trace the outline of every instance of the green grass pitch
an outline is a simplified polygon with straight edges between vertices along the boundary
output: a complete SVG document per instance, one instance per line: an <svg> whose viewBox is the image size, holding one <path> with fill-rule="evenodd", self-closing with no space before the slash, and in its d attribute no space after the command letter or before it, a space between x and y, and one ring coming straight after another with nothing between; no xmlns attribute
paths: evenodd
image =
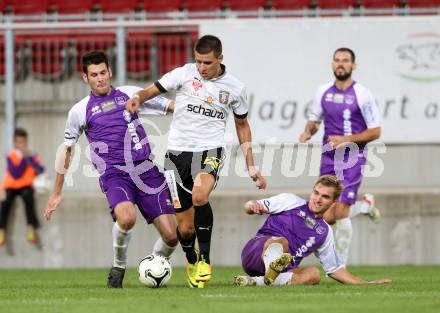
<svg viewBox="0 0 440 313"><path fill-rule="evenodd" d="M0 313L20 312L31 313L69 312L124 313L142 312L187 313L198 312L215 313L250 312L254 313L289 312L317 312L321 313L340 312L387 312L405 313L440 312L440 266L396 266L392 267L349 267L352 272L366 279L371 279L387 277L394 280L393 284L378 286L373 285L357 286L345 286L323 276L319 286L277 287L245 287L239 288L232 285L233 276L242 272L239 268L227 267L214 267L213 280L203 289L191 289L186 286L183 268L174 268L172 281L166 288L150 289L143 286L138 282L136 269L131 268L127 270L123 290L110 290L105 287L108 269L32 270L0 270Z"/></svg>

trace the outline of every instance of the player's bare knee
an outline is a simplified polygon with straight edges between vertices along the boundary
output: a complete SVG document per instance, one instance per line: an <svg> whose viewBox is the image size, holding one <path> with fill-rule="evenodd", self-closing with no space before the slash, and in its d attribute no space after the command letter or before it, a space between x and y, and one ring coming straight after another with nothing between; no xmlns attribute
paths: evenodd
<svg viewBox="0 0 440 313"><path fill-rule="evenodd" d="M203 193L197 193L193 192L192 197L192 201L195 207L196 206L201 206L207 204L209 200L207 195Z"/></svg>
<svg viewBox="0 0 440 313"><path fill-rule="evenodd" d="M136 220L136 215L134 215L129 212L125 212L125 213L119 215L117 218L118 225L124 230L129 230L133 228L135 224Z"/></svg>
<svg viewBox="0 0 440 313"><path fill-rule="evenodd" d="M176 231L176 227L162 227L160 232L163 240L168 246L176 246L178 242L177 232Z"/></svg>
<svg viewBox="0 0 440 313"><path fill-rule="evenodd" d="M116 206L115 211L116 220L117 220L119 226L124 230L128 230L134 227L136 220L136 210L134 206L131 202L126 201L121 203Z"/></svg>
<svg viewBox="0 0 440 313"><path fill-rule="evenodd" d="M298 285L315 285L320 283L320 270L315 267L310 267L308 268L300 269L296 269L294 273L293 280L293 284Z"/></svg>
<svg viewBox="0 0 440 313"><path fill-rule="evenodd" d="M186 239L192 237L195 232L195 230L194 225L190 225L186 224L187 225L179 225L178 228L179 233L181 237Z"/></svg>
<svg viewBox="0 0 440 313"><path fill-rule="evenodd" d="M176 233L176 232L169 231L168 233L168 231L164 233L163 232L162 237L163 241L169 246L173 247L177 245L178 243L178 239Z"/></svg>
<svg viewBox="0 0 440 313"><path fill-rule="evenodd" d="M125 210L118 210L116 216L117 221L119 226L124 230L129 230L133 228L135 224L136 220L136 212L133 210L127 209L123 209Z"/></svg>
<svg viewBox="0 0 440 313"><path fill-rule="evenodd" d="M314 267L308 269L308 284L315 285L319 284L320 282L321 277L320 276L320 272L318 268Z"/></svg>

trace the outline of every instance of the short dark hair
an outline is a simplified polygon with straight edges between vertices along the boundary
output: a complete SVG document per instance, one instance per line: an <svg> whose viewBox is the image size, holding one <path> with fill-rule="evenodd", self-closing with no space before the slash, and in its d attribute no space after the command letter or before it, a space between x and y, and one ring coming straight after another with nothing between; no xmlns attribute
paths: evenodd
<svg viewBox="0 0 440 313"><path fill-rule="evenodd" d="M335 190L333 199L338 199L341 193L344 188L343 184L334 176L330 175L322 175L315 184L314 186L320 184L327 187L331 187Z"/></svg>
<svg viewBox="0 0 440 313"><path fill-rule="evenodd" d="M349 48L345 47L341 47L341 48L336 49L333 55L333 60L337 52L347 52L351 55L351 59L354 64L355 62L356 57L354 51Z"/></svg>
<svg viewBox="0 0 440 313"><path fill-rule="evenodd" d="M18 137L22 137L27 138L28 136L28 134L26 130L22 128L16 128L14 131L14 138Z"/></svg>
<svg viewBox="0 0 440 313"><path fill-rule="evenodd" d="M204 35L198 39L195 45L195 51L198 53L203 54L207 54L211 52L213 52L215 57L219 57L222 53L222 44L219 38L215 36L211 35Z"/></svg>
<svg viewBox="0 0 440 313"><path fill-rule="evenodd" d="M88 66L93 64L94 65L98 65L102 63L106 63L107 69L109 66L109 64L107 56L104 52L94 50L96 51L91 51L87 53L82 56L82 67L84 74L88 74Z"/></svg>

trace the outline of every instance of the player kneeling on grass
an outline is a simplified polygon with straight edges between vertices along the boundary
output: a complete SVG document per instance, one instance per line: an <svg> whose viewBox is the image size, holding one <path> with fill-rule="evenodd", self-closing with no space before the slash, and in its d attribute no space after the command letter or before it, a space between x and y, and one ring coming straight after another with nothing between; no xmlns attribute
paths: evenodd
<svg viewBox="0 0 440 313"><path fill-rule="evenodd" d="M333 176L321 176L315 184L309 200L307 201L293 194L284 193L270 198L254 201L248 201L245 205L246 212L251 215L269 214L269 216L254 238L248 241L242 251L242 264L244 271L250 276L235 276L235 286L320 284L320 271L314 267L299 269L298 266L302 259L314 252L319 259L326 273L332 278L344 284L365 284L369 283L382 284L391 283L391 279L383 279L372 281L366 281L350 273L340 261L335 250L334 238L330 227L323 218L324 213L331 207L338 198L343 188L342 184Z"/></svg>

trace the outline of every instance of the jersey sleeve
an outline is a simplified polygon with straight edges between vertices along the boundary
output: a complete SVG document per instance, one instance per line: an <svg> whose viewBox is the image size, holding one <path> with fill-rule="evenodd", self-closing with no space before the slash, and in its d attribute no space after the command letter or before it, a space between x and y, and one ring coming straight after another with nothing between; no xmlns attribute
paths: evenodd
<svg viewBox="0 0 440 313"><path fill-rule="evenodd" d="M231 104L232 109L236 117L246 117L248 112L248 108L247 95L246 87L243 87L241 90L237 100L233 101Z"/></svg>
<svg viewBox="0 0 440 313"><path fill-rule="evenodd" d="M156 96L158 97L153 98L142 103L138 110L138 113L146 115L166 115L170 102L167 98L160 96ZM130 97L132 97L139 91L143 89L137 86L127 85L125 86L118 87L119 90L126 94Z"/></svg>
<svg viewBox="0 0 440 313"><path fill-rule="evenodd" d="M139 113L145 115L166 115L171 100L161 96L157 96L157 97L151 99L143 103L139 109Z"/></svg>
<svg viewBox="0 0 440 313"><path fill-rule="evenodd" d="M158 89L160 89L162 93L167 92L171 90L175 90L179 88L182 84L183 78L185 74L187 65L186 65L182 67L179 67L167 73L161 78L159 79L157 83L162 87Z"/></svg>
<svg viewBox="0 0 440 313"><path fill-rule="evenodd" d="M83 132L85 127L86 109L87 101L84 100L74 106L68 113L68 117L65 128L64 141L65 146L72 146L77 143L79 138Z"/></svg>
<svg viewBox="0 0 440 313"><path fill-rule="evenodd" d="M323 111L322 106L322 97L324 92L322 87L320 88L319 88L315 95L311 111L309 114L309 121L313 121L318 122L322 121L322 115Z"/></svg>
<svg viewBox="0 0 440 313"><path fill-rule="evenodd" d="M380 127L381 125L380 115L377 106L375 99L373 95L369 90L364 87L355 89L357 93L358 103L360 107L362 115L366 124L368 128L373 128Z"/></svg>
<svg viewBox="0 0 440 313"><path fill-rule="evenodd" d="M330 274L333 273L344 266L338 257L336 252L334 238L333 233L331 228L329 226L329 229L326 240L324 242L314 253L317 258L319 259L322 266L326 274Z"/></svg>
<svg viewBox="0 0 440 313"><path fill-rule="evenodd" d="M257 202L263 205L269 212L269 214L275 214L280 213L284 211L290 210L305 204L306 202L305 200L293 194L284 193L265 199L257 200Z"/></svg>

